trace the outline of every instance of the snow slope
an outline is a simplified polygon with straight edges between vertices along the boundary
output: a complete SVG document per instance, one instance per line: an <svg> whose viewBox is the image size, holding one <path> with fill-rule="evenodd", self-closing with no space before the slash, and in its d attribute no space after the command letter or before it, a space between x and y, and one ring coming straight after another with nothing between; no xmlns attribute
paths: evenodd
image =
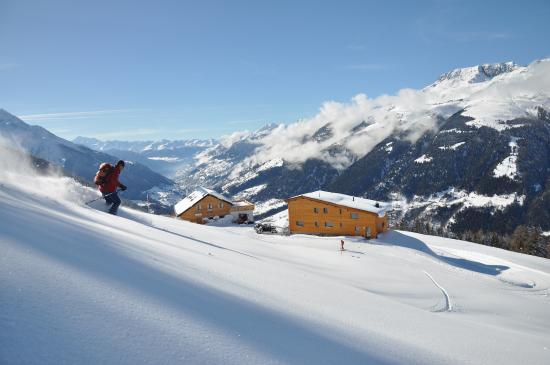
<svg viewBox="0 0 550 365"><path fill-rule="evenodd" d="M368 242L346 237L345 252L337 251L340 238L258 235L249 227L221 227L203 226L122 208L119 218L106 214L101 200L93 204L95 210L81 203L95 195L65 178L35 177L22 187L12 182L21 181L16 175L0 175L0 363L51 364L66 363L261 364L546 364L550 355L550 261L466 242L395 231Z"/></svg>

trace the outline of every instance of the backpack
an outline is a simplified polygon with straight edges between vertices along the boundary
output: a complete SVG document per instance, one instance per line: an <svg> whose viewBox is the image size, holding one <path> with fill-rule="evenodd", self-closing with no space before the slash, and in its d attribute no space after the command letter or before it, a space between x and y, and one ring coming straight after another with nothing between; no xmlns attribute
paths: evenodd
<svg viewBox="0 0 550 365"><path fill-rule="evenodd" d="M105 182L108 175L112 172L113 168L113 166L109 163L102 163L99 167L99 169L96 174L94 179L94 183L97 185L103 185Z"/></svg>

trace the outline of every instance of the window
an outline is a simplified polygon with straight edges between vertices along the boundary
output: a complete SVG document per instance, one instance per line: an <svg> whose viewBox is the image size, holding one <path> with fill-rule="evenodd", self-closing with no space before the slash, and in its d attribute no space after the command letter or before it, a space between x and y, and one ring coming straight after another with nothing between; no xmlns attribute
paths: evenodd
<svg viewBox="0 0 550 365"><path fill-rule="evenodd" d="M323 213L326 214L328 213L328 208L323 208Z"/></svg>
<svg viewBox="0 0 550 365"><path fill-rule="evenodd" d="M359 218L359 214L357 213L350 213L350 218L353 219L357 219Z"/></svg>
<svg viewBox="0 0 550 365"><path fill-rule="evenodd" d="M300 227L303 227L304 226L304 222L302 221L296 221L296 225Z"/></svg>
<svg viewBox="0 0 550 365"><path fill-rule="evenodd" d="M219 204L219 208L223 208L224 204L225 203L221 202Z"/></svg>
<svg viewBox="0 0 550 365"><path fill-rule="evenodd" d="M332 226L333 228L333 223L330 221L325 221L325 227L331 228Z"/></svg>
<svg viewBox="0 0 550 365"><path fill-rule="evenodd" d="M355 226L355 231L356 233L360 233L361 229L361 227L359 226Z"/></svg>
<svg viewBox="0 0 550 365"><path fill-rule="evenodd" d="M314 213L318 213L318 208L314 207L313 209Z"/></svg>
<svg viewBox="0 0 550 365"><path fill-rule="evenodd" d="M201 211L202 210L202 206L203 205L199 204L197 206L197 211Z"/></svg>
<svg viewBox="0 0 550 365"><path fill-rule="evenodd" d="M213 208L212 204L210 202L208 205L208 210L212 210Z"/></svg>
<svg viewBox="0 0 550 365"><path fill-rule="evenodd" d="M317 227L319 227L319 222L317 221L314 222L315 227L319 228Z"/></svg>
<svg viewBox="0 0 550 365"><path fill-rule="evenodd" d="M340 207L339 212L341 215L342 213L342 209Z"/></svg>

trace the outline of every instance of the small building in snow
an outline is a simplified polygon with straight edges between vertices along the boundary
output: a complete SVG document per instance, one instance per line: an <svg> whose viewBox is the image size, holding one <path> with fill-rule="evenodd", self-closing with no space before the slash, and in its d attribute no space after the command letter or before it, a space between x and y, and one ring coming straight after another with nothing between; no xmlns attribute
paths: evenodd
<svg viewBox="0 0 550 365"><path fill-rule="evenodd" d="M205 219L211 219L216 217L223 218L228 215L232 216L234 222L240 223L253 222L254 220L253 214L254 206L252 203L245 201L234 202L220 193L210 189L199 187L194 191L174 206L174 211L177 218L191 222L202 224Z"/></svg>
<svg viewBox="0 0 550 365"><path fill-rule="evenodd" d="M222 218L230 213L233 204L231 200L213 190L201 187L199 187L194 191L175 205L174 210L177 218L192 222L201 224L204 223L204 219L218 217Z"/></svg>
<svg viewBox="0 0 550 365"><path fill-rule="evenodd" d="M390 204L347 195L323 191L317 191L300 195L288 199L289 232L293 234L300 233L322 235L337 235L360 236L368 238L374 237L388 229L388 222L386 211L390 208Z"/></svg>
<svg viewBox="0 0 550 365"><path fill-rule="evenodd" d="M255 207L254 204L245 200L246 201L234 201L231 209L231 213L234 219L234 222L241 223L253 222L254 220L253 212Z"/></svg>

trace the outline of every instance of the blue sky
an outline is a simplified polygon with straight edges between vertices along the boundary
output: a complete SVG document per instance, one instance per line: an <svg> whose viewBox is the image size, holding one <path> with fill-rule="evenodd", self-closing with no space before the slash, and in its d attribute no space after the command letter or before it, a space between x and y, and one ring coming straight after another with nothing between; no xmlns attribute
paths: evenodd
<svg viewBox="0 0 550 365"><path fill-rule="evenodd" d="M208 1L46 1L0 0L0 106L31 124L38 124L65 138L81 135L106 139L215 138L236 130L255 129L268 122L288 123L315 115L323 102L331 100L347 102L359 92L374 97L383 94L392 94L404 87L421 88L432 82L441 74L455 68L493 62L512 61L522 64L550 56L550 1L346 1Z"/></svg>

